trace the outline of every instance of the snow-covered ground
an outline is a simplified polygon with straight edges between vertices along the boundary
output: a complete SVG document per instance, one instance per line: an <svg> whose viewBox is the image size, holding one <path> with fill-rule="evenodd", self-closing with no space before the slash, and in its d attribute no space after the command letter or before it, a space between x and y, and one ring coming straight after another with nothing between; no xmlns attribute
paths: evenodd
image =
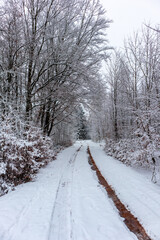
<svg viewBox="0 0 160 240"><path fill-rule="evenodd" d="M111 157L106 155L106 154L99 145L92 142L88 142L90 147L91 153L100 171L107 181L112 187L116 192L119 198L138 219L152 239L160 240L160 186L151 182L151 174L147 173L147 172L134 169L123 164L119 161Z"/></svg>
<svg viewBox="0 0 160 240"><path fill-rule="evenodd" d="M127 167L105 154L100 146L90 141L77 142L77 143L61 152L58 156L56 160L49 164L45 169L41 169L35 181L18 186L16 190L0 198L0 240L81 240L115 240L119 239L128 240L136 240L135 235L128 230L113 203L104 190L99 184L95 173L88 164L87 145L90 145L91 152L96 162L102 173L117 192L119 197L131 210L140 220L148 233L156 240L160 240L160 188L152 183L144 176L134 170ZM80 152L76 150L82 145Z"/></svg>

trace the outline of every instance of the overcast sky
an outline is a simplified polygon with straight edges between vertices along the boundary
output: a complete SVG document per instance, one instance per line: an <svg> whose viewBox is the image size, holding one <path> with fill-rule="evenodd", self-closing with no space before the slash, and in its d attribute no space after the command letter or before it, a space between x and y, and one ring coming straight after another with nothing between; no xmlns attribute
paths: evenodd
<svg viewBox="0 0 160 240"><path fill-rule="evenodd" d="M110 42L110 44L114 47L122 47L123 43L124 37L130 36L133 32L139 29L140 29L142 24L150 22L153 26L160 24L160 0L100 0L107 11L107 17L113 20L113 22L108 30L108 38Z"/></svg>

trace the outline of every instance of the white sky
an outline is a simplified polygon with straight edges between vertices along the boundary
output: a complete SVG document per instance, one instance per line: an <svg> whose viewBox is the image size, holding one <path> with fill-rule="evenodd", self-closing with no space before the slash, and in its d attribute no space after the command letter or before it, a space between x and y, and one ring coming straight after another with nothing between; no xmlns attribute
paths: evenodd
<svg viewBox="0 0 160 240"><path fill-rule="evenodd" d="M149 22L154 26L160 24L160 0L100 0L102 4L107 11L107 16L108 18L113 20L113 22L108 30L108 39L110 43L111 46L116 47L122 47L123 45L124 38L128 36L132 35L133 31L140 29L143 23L147 23Z"/></svg>

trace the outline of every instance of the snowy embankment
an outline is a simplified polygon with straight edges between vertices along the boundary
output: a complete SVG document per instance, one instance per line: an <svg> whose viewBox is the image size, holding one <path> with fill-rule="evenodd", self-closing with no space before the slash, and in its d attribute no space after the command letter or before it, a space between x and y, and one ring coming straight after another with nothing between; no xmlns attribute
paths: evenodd
<svg viewBox="0 0 160 240"><path fill-rule="evenodd" d="M160 186L151 182L149 176L145 172L141 172L133 168L127 166L118 161L111 157L106 155L106 154L98 144L89 143L91 152L94 159L100 171L107 181L112 187L116 192L119 198L128 208L139 220L147 232L152 238L156 240L160 240Z"/></svg>
<svg viewBox="0 0 160 240"><path fill-rule="evenodd" d="M119 160L127 165L140 167L146 169L150 169L152 172L152 180L155 184L160 178L159 176L160 174L160 137L156 135L152 136L151 140L147 135L143 135L143 137L139 137L132 139L122 139L118 141L118 142L111 139L105 139L105 150L107 154L108 155ZM137 133L138 135L138 130Z"/></svg>
<svg viewBox="0 0 160 240"><path fill-rule="evenodd" d="M48 165L45 169L41 169L35 182L31 182L18 186L16 190L0 198L0 240L49 240L53 239L66 240L74 239L79 240L104 240L108 239L113 240L121 239L125 240L138 239L126 227L119 215L111 200L107 196L107 195L100 186L94 173L91 169L88 163L88 156L86 152L87 143L84 143L79 152L77 151L81 144L80 141L73 146L68 148L58 155L57 159Z"/></svg>

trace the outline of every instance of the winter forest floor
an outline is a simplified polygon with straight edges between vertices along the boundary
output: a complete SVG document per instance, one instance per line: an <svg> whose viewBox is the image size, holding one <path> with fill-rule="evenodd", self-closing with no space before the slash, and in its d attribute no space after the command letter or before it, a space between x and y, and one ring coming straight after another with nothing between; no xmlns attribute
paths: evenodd
<svg viewBox="0 0 160 240"><path fill-rule="evenodd" d="M59 153L57 159L49 164L46 168L41 169L35 180L32 182L20 185L15 190L0 198L0 240L96 240L129 240L138 239L134 233L129 230L125 224L125 218L121 217L118 210L112 200L107 194L104 188L99 182L95 171L92 170L88 160L87 146L89 145L92 156L97 166L105 179L115 192L118 198L125 206L138 220L148 235L153 240L160 240L160 184L153 184L150 180L150 172L140 171L126 166L120 162L106 155L102 148L104 147L90 141L80 141Z"/></svg>

